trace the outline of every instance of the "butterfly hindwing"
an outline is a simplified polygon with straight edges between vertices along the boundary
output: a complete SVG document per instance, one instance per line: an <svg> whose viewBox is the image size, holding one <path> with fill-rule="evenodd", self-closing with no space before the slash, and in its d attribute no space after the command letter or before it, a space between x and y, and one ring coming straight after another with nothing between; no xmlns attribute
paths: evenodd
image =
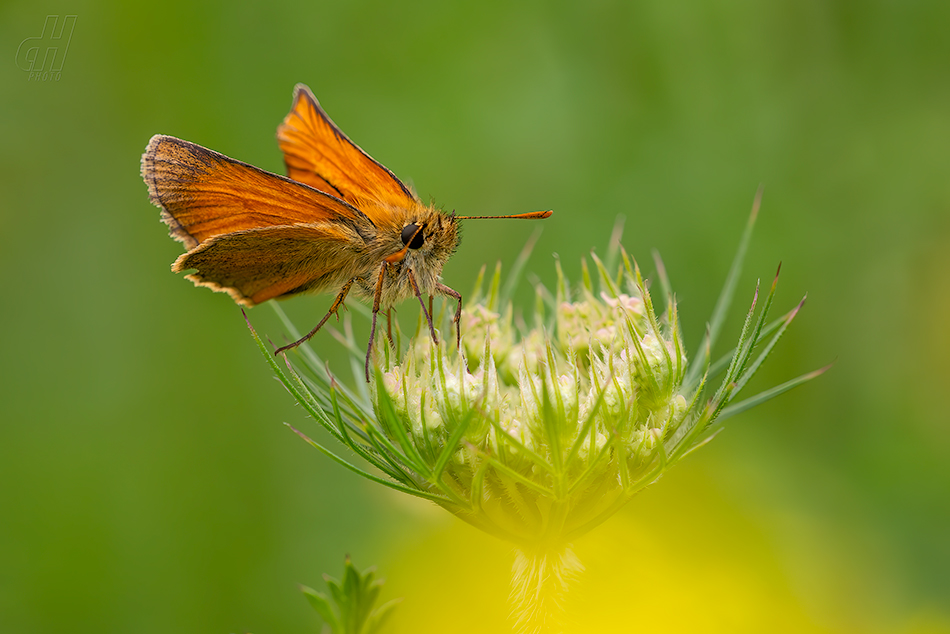
<svg viewBox="0 0 950 634"><path fill-rule="evenodd" d="M228 292L236 302L249 306L277 297L292 295L306 291L335 290L349 279L346 271L352 271L360 254L359 250L347 246L359 241L359 236L343 225L320 224L267 227L220 235L210 239L178 258L171 269L176 272L194 269L193 273L185 277L197 285Z"/></svg>

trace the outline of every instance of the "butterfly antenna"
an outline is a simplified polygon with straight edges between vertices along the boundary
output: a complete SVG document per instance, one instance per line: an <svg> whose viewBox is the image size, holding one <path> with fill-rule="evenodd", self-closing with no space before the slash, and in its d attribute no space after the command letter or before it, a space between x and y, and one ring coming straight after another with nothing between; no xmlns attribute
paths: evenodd
<svg viewBox="0 0 950 634"><path fill-rule="evenodd" d="M499 216L453 216L457 219L463 220L472 219L544 219L550 217L554 211L548 210L546 211L539 211L520 214Z"/></svg>

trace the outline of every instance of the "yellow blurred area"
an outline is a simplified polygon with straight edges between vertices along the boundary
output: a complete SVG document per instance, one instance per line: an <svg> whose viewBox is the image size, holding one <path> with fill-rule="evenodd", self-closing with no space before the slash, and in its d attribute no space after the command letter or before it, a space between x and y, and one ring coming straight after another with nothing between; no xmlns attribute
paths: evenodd
<svg viewBox="0 0 950 634"><path fill-rule="evenodd" d="M938 634L950 632L950 621L940 605L908 614L889 612L855 596L870 583L866 575L888 574L879 566L841 568L846 562L835 556L810 564L811 585L803 586L790 559L795 556L770 536L772 528L711 485L706 465L684 465L682 474L664 479L632 501L627 507L573 546L585 568L564 599L563 634L608 632L805 633L835 634L864 633ZM394 632L502 632L511 626L506 583L514 559L512 547L456 521L415 540L415 546L387 563L387 595L405 597L393 617ZM812 535L805 552L830 547L821 536ZM780 521L794 526L795 520L787 516Z"/></svg>

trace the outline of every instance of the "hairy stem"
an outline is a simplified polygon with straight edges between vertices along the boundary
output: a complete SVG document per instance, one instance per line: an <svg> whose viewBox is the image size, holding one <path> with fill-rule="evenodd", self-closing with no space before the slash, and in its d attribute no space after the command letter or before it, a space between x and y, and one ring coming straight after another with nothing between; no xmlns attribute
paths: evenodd
<svg viewBox="0 0 950 634"><path fill-rule="evenodd" d="M563 601L570 584L583 570L583 566L568 544L545 549L529 550L516 549L512 575L511 602L516 623L515 630L521 634L552 634L559 631L564 611Z"/></svg>

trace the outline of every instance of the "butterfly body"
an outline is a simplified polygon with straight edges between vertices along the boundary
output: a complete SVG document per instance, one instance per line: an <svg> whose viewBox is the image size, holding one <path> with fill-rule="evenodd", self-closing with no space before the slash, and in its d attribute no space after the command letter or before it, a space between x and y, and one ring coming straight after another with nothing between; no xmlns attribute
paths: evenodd
<svg viewBox="0 0 950 634"><path fill-rule="evenodd" d="M366 364L367 379L377 314L414 295L420 302L434 340L437 335L422 297L443 296L459 301L455 317L457 338L462 296L440 281L443 265L459 245L459 220L472 217L450 215L424 203L388 170L354 144L334 125L305 85L296 86L292 109L277 130L288 174L282 177L173 136L156 135L151 139L142 158L141 169L152 202L160 208L171 235L188 249L171 265L174 272L194 271L185 277L200 286L227 293L238 303L249 307L274 298L284 298L307 292L338 292L329 312L308 335L278 352L308 340L340 308L351 291L373 304L373 324ZM506 217L545 218L552 213L548 211Z"/></svg>

